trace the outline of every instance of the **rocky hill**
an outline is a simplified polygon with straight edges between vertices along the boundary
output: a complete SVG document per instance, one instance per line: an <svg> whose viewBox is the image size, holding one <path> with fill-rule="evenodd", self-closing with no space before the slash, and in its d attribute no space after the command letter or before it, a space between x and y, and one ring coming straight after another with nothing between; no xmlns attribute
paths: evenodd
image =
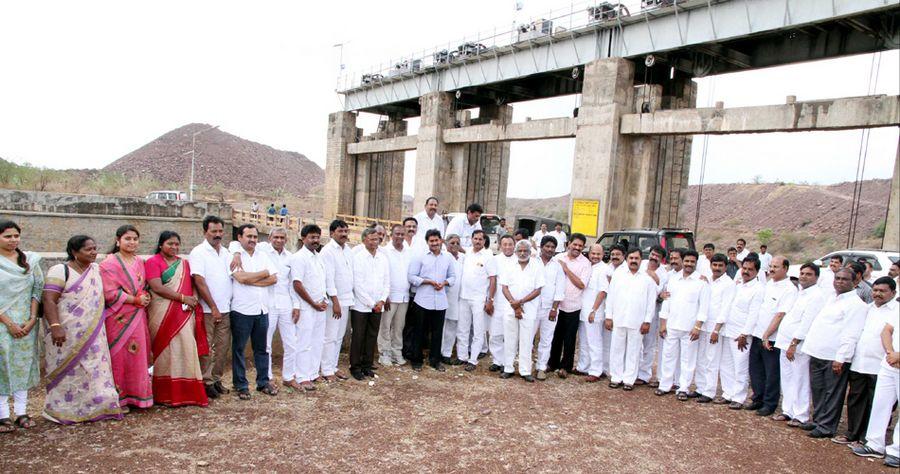
<svg viewBox="0 0 900 474"><path fill-rule="evenodd" d="M300 153L280 150L235 136L214 128L197 137L195 151L195 186L260 194L269 194L278 191L297 196L306 196L310 189L321 185L324 180L324 170ZM187 190L190 173L190 155L192 134L210 128L207 124L192 123L168 132L107 166L102 170L121 174L135 178L150 178L161 183L183 183L182 188Z"/></svg>

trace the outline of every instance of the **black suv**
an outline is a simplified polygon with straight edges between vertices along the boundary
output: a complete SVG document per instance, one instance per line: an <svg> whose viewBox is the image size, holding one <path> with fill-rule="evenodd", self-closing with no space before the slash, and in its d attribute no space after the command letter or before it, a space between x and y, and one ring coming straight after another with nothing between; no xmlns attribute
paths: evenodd
<svg viewBox="0 0 900 474"><path fill-rule="evenodd" d="M626 249L632 246L638 247L642 252L642 258L646 259L649 255L651 247L658 244L668 251L681 248L686 249L695 249L693 233L687 229L665 228L660 229L648 228L641 229L627 229L605 232L595 241L604 247L604 261L608 261L610 247L615 244L622 244Z"/></svg>

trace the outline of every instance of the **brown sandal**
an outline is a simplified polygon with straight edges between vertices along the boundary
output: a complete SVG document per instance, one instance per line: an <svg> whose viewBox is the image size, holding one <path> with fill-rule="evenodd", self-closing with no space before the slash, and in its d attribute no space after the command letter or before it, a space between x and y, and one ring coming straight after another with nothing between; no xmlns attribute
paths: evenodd
<svg viewBox="0 0 900 474"><path fill-rule="evenodd" d="M22 415L17 417L15 421L16 426L23 429L28 429L32 428L36 426L35 422L32 420L30 416L26 415Z"/></svg>
<svg viewBox="0 0 900 474"><path fill-rule="evenodd" d="M11 433L16 431L16 427L10 418L5 418L0 421L0 433Z"/></svg>

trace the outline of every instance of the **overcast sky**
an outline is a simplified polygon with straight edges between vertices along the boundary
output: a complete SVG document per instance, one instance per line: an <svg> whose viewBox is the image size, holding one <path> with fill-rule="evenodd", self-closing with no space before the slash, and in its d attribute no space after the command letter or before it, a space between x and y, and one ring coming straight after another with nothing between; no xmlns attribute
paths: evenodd
<svg viewBox="0 0 900 474"><path fill-rule="evenodd" d="M0 15L0 158L54 168L101 167L172 129L194 121L219 125L223 131L277 148L301 152L324 168L327 114L341 108L340 97L334 93L339 62L337 43L346 43L342 58L349 70L394 58L493 28L501 30L528 17L546 16L551 8L570 9L572 1L524 0L524 10L516 14L513 0L403 1L386 2L212 1L163 1L143 2L55 1L2 2ZM853 180L860 143L860 131L711 137L707 149L706 183L749 182L758 174L765 181L802 181L822 184ZM726 107L783 103L786 95L796 95L798 100L865 95L873 56L867 55L700 79L698 106L724 100ZM569 192L574 139L513 143L509 195L516 197L549 197ZM897 128L872 130L865 177L890 177L898 142ZM573 96L515 105L514 120L569 115L577 99ZM881 54L876 93L899 94L900 76L897 50ZM695 138L690 182L698 182L703 138ZM404 192L412 195L414 153L409 154ZM364 117L360 122L371 132L378 118ZM552 166L541 165L545 159L553 159Z"/></svg>

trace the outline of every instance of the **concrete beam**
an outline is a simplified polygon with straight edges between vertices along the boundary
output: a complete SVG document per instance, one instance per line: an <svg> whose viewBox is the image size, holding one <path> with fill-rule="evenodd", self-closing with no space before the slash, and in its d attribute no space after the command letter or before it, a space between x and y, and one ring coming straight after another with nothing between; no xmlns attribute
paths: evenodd
<svg viewBox="0 0 900 474"><path fill-rule="evenodd" d="M403 136L385 139L364 141L353 143L349 143L347 147L347 153L351 155L393 152L415 150L417 146L418 139L415 134L410 136Z"/></svg>
<svg viewBox="0 0 900 474"><path fill-rule="evenodd" d="M787 104L733 108L707 108L664 110L643 114L627 114L622 117L620 132L626 135L736 134L741 133L815 131L884 127L900 125L900 96L872 96L797 102Z"/></svg>
<svg viewBox="0 0 900 474"><path fill-rule="evenodd" d="M557 138L570 138L575 137L575 119L570 117L562 117L558 118L543 119L505 125L497 124L487 124L443 130L443 139L445 143L467 143L486 142L539 140Z"/></svg>
<svg viewBox="0 0 900 474"><path fill-rule="evenodd" d="M900 143L898 147L894 168L885 227L885 232L882 244L882 249L890 251L900 251Z"/></svg>

